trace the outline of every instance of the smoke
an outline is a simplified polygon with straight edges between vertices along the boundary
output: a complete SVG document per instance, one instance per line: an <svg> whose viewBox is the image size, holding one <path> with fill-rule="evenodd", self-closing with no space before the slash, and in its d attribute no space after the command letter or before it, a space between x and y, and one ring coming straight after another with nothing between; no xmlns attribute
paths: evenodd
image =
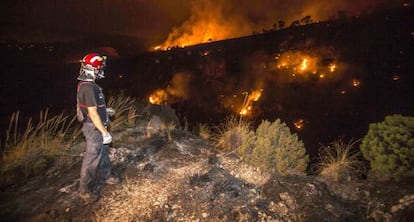
<svg viewBox="0 0 414 222"><path fill-rule="evenodd" d="M179 72L179 73L174 74L168 85L165 89L158 89L153 92L149 97L149 99L150 103L159 105L162 104L169 104L173 103L177 101L187 100L189 98L190 86L189 88L190 84L191 77L190 73L183 72Z"/></svg>
<svg viewBox="0 0 414 222"><path fill-rule="evenodd" d="M184 99L184 100L188 99L189 95L189 84L191 79L191 75L187 73L176 73L173 77L168 88L167 89L168 94L177 99Z"/></svg>

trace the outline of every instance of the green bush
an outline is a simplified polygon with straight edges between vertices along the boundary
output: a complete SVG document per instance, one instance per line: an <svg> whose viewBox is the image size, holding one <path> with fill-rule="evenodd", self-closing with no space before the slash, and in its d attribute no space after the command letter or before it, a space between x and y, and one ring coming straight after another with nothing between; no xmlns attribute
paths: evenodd
<svg viewBox="0 0 414 222"><path fill-rule="evenodd" d="M397 179L404 177L414 177L414 117L407 117L400 115L394 115L390 116L386 116L383 122L369 124L369 129L362 141L360 148L363 155L370 163L370 176L380 175Z"/></svg>
<svg viewBox="0 0 414 222"><path fill-rule="evenodd" d="M309 159L309 157L306 152L303 142L299 140L297 134L291 134L290 130L286 124L282 123L279 118L272 123L266 120L261 123L256 130L256 132L251 133L246 143L243 143L239 150L240 154L246 162L267 172L285 174L293 174L302 173L306 170Z"/></svg>

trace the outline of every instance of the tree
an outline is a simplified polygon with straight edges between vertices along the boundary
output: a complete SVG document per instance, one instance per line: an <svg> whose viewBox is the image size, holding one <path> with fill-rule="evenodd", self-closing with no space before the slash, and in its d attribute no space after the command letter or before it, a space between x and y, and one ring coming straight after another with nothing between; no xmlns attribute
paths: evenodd
<svg viewBox="0 0 414 222"><path fill-rule="evenodd" d="M306 16L300 20L300 23L303 25L307 25L312 23L313 22L311 18L311 16L307 15L309 16Z"/></svg>
<svg viewBox="0 0 414 222"><path fill-rule="evenodd" d="M284 174L293 174L302 173L306 170L309 159L305 149L304 144L298 137L296 134L291 134L290 130L286 124L277 119L272 123L266 120L260 124L254 133L250 134L250 138L243 144L239 150L239 152L246 162L263 170L269 172Z"/></svg>
<svg viewBox="0 0 414 222"><path fill-rule="evenodd" d="M369 175L373 176L378 175L390 177L398 179L402 177L414 177L414 117L408 117L400 115L394 115L390 116L386 116L383 122L369 124L369 129L362 141L360 148L363 155L370 163L371 170Z"/></svg>
<svg viewBox="0 0 414 222"><path fill-rule="evenodd" d="M285 26L285 21L279 20L278 23L279 29L283 29Z"/></svg>

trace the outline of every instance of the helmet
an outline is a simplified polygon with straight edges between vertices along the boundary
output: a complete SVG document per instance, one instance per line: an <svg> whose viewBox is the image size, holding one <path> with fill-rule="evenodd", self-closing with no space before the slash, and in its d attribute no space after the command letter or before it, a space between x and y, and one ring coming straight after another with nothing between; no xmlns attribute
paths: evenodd
<svg viewBox="0 0 414 222"><path fill-rule="evenodd" d="M108 57L95 53L85 55L82 60L80 60L81 65L80 72L78 78L78 80L87 80L92 81L96 79L101 79L105 77L104 74L104 69L106 66L106 58Z"/></svg>

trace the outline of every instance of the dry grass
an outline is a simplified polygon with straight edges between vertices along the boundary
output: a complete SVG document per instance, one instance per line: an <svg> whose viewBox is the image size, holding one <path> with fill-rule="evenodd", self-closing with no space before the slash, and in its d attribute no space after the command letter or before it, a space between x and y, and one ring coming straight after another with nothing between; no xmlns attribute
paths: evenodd
<svg viewBox="0 0 414 222"><path fill-rule="evenodd" d="M135 126L136 118L141 116L137 114L136 105L135 107L136 100L130 97L128 97L123 95L119 95L117 96L112 96L108 99L107 106L113 108L116 112L114 116L111 121L111 129L114 130L118 130L123 128L124 127L133 127Z"/></svg>
<svg viewBox="0 0 414 222"><path fill-rule="evenodd" d="M318 172L321 177L335 182L352 179L352 178L357 177L362 173L364 169L364 165L360 158L361 156L359 151L354 151L355 145L358 141L351 140L347 144L340 139L327 146L322 146L319 155L319 163L317 164Z"/></svg>
<svg viewBox="0 0 414 222"><path fill-rule="evenodd" d="M172 123L168 123L165 127L166 133L167 133L167 137L169 142L173 141L172 134L173 130L177 129L176 128L176 125L175 124L171 122Z"/></svg>
<svg viewBox="0 0 414 222"><path fill-rule="evenodd" d="M204 139L206 140L210 140L212 137L212 131L208 125L206 124L199 124L198 127L198 136L199 136Z"/></svg>
<svg viewBox="0 0 414 222"><path fill-rule="evenodd" d="M67 151L68 149L78 137L81 132L79 128L74 127L76 116L71 118L63 113L58 115L49 115L48 109L40 112L39 120L37 124L33 123L32 118L29 119L24 129L20 130L19 125L20 113L18 112L13 113L10 119L8 130L6 131L6 135L4 147L4 152L1 161L1 173L6 174L10 171L18 170L27 176L34 174L36 174L45 169L49 163Z"/></svg>
<svg viewBox="0 0 414 222"><path fill-rule="evenodd" d="M219 126L217 132L214 136L215 146L224 151L229 152L237 150L247 139L250 129L250 122L239 119L235 116L231 116L226 119L225 123Z"/></svg>

